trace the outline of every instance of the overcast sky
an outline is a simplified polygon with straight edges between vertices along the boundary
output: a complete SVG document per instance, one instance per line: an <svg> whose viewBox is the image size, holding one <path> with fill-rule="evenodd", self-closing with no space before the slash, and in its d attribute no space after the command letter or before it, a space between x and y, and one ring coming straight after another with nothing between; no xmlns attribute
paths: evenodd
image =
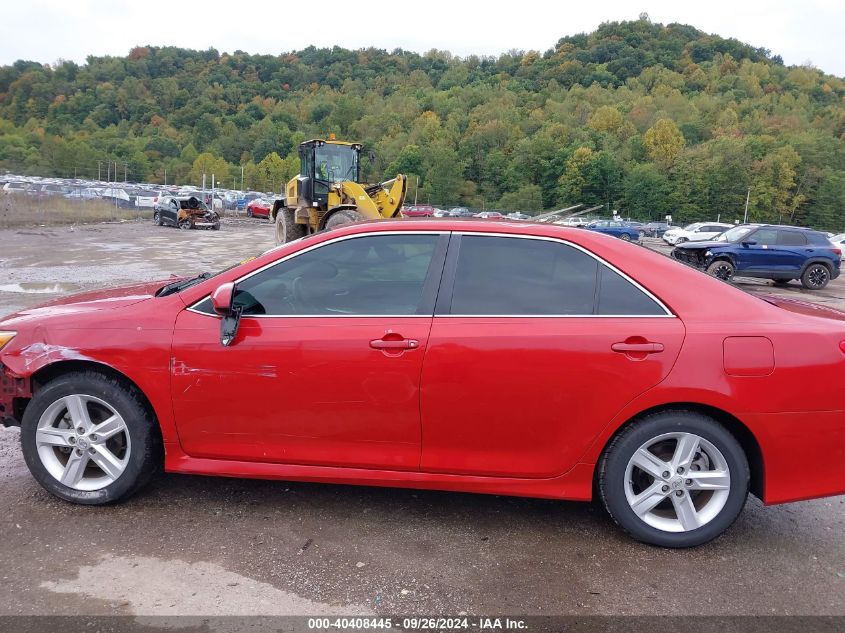
<svg viewBox="0 0 845 633"><path fill-rule="evenodd" d="M135 45L173 45L196 49L216 48L220 52L242 51L271 54L314 46L401 48L423 52L435 48L463 56L471 54L494 55L512 49L546 51L562 36L592 31L603 21L633 19L641 12L647 12L653 22L690 24L706 32L738 39L781 55L787 64L811 63L828 73L845 76L845 48L842 30L845 25L845 2L838 0L707 0L693 2L653 0L613 0L578 2L528 0L471 2L432 0L406 2L375 0L274 0L267 2L148 0L129 2L118 0L3 0L0 6L0 65L23 59L52 63L62 58L83 62L87 55L124 55Z"/></svg>

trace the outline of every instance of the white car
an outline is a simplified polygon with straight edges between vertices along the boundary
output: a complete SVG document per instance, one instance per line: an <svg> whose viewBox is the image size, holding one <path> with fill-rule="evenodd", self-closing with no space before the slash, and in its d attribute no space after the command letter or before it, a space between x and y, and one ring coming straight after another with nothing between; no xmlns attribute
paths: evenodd
<svg viewBox="0 0 845 633"><path fill-rule="evenodd" d="M829 237L829 241L836 246L845 246L845 233L840 233Z"/></svg>
<svg viewBox="0 0 845 633"><path fill-rule="evenodd" d="M732 224L699 222L688 225L683 228L672 228L666 231L662 236L664 241L671 245L676 245L686 242L705 241L710 240L728 229L732 228Z"/></svg>

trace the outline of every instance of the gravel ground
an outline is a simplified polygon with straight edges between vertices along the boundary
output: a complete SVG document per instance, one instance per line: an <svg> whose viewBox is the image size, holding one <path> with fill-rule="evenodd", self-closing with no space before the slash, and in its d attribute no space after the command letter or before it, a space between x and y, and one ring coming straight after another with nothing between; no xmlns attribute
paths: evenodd
<svg viewBox="0 0 845 633"><path fill-rule="evenodd" d="M477 495L163 475L134 499L113 507L92 508L66 504L48 495L31 479L20 455L18 430L0 428L0 614L166 615L331 613L520 614L845 615L845 496L766 508L752 498L730 533L709 545L689 551L668 551L638 544L623 536L596 505ZM263 221L228 220L220 232L185 232L136 222L0 232L0 313L7 313L66 293L118 283L219 269L272 246L272 226ZM800 287L775 288L768 282L739 282L748 291L783 293L845 308L845 281L837 280L821 293L804 292ZM656 239L646 245L665 251Z"/></svg>

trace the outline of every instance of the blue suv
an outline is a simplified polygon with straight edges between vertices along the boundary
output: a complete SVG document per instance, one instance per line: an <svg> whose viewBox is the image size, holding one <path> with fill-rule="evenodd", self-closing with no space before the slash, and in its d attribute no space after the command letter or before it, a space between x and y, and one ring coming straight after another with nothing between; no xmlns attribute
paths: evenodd
<svg viewBox="0 0 845 633"><path fill-rule="evenodd" d="M785 284L792 280L800 280L805 288L815 290L823 289L830 280L838 277L840 273L841 250L833 245L823 233L798 227L760 224L747 224L737 226L706 242L689 242L678 245L672 251L673 257L721 279L728 280L735 275L739 276L771 279L777 284Z"/></svg>
<svg viewBox="0 0 845 633"><path fill-rule="evenodd" d="M622 221L610 220L599 220L588 223L584 228L598 232L603 233L617 237L625 241L639 241L641 236L638 229Z"/></svg>

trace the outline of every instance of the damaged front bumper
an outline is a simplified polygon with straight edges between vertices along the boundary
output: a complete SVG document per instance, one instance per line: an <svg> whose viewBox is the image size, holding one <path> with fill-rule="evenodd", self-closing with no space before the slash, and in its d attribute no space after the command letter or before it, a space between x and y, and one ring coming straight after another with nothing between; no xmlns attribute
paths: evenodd
<svg viewBox="0 0 845 633"><path fill-rule="evenodd" d="M712 260L712 255L707 251L703 249L676 248L672 250L671 255L673 258L695 268L705 270Z"/></svg>
<svg viewBox="0 0 845 633"><path fill-rule="evenodd" d="M27 401L32 397L28 379L15 376L8 368L0 363L0 422L5 426L20 426L23 410Z"/></svg>

